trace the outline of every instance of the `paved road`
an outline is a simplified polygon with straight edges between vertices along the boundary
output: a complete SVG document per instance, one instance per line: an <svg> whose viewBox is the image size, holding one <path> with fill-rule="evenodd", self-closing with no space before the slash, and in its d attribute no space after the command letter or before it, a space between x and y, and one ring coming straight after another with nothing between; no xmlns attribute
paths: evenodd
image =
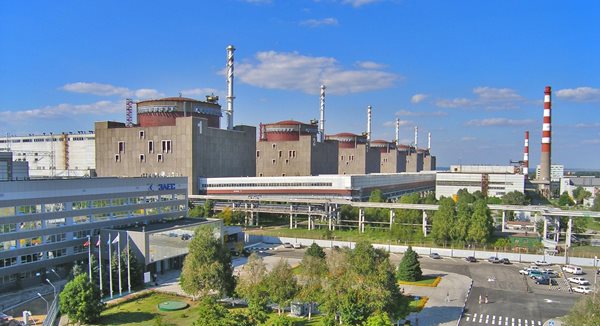
<svg viewBox="0 0 600 326"><path fill-rule="evenodd" d="M486 261L480 261L476 263L468 263L459 258L444 258L437 261L425 256L420 259L422 268L444 272L449 272L464 275L473 279L473 288L467 302L465 313L461 320L460 325L493 325L516 326L540 326L549 319L566 314L581 295L570 293L560 280L561 288L535 285L532 281L519 274L518 270L529 265L517 263L509 265L493 264ZM301 259L304 250L284 249L273 250L265 254ZM390 254L392 264L398 264L402 256L401 254ZM479 304L480 294L483 300L488 297L488 304ZM549 266L557 271L559 266ZM587 277L593 279L593 274L588 274Z"/></svg>

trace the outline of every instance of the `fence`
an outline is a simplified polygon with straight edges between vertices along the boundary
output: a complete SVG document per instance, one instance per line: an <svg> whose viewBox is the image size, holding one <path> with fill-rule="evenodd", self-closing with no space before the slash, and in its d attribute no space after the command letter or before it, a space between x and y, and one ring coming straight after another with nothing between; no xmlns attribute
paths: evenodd
<svg viewBox="0 0 600 326"><path fill-rule="evenodd" d="M441 248L431 247L420 247L412 247L415 252L422 255L428 255L435 252L442 256L450 257L463 258L473 256L478 259L486 259L493 256L501 258L506 258L512 261L528 263L538 261L546 261L553 264L571 264L581 266L588 266L599 267L598 260L593 258L554 256L535 254L514 253L468 249ZM348 241L324 240L297 238L247 234L245 242L249 244L261 242L274 244L289 243L297 243L306 246L310 246L313 242L322 247L326 247L330 248L335 246L342 247L348 247L351 249L355 246L356 242ZM404 253L407 249L409 245L373 244L374 248L380 248L392 253Z"/></svg>
<svg viewBox="0 0 600 326"><path fill-rule="evenodd" d="M53 301L44 320L42 324L42 326L52 326L55 324L60 311L59 304L58 295Z"/></svg>

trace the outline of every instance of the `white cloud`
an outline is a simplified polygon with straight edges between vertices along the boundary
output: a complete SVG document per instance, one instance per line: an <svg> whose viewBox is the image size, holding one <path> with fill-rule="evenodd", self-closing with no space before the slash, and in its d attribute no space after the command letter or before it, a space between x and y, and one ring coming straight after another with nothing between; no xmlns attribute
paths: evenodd
<svg viewBox="0 0 600 326"><path fill-rule="evenodd" d="M165 95L164 94L159 92L155 89L139 89L134 92L134 93L136 97L143 100L148 99L155 99L165 97Z"/></svg>
<svg viewBox="0 0 600 326"><path fill-rule="evenodd" d="M414 123L413 121L405 120L400 120L399 123L400 123L400 127L405 126L410 126L414 125ZM395 119L394 121L387 121L383 123L383 126L387 128L390 127L394 127L395 129L396 123Z"/></svg>
<svg viewBox="0 0 600 326"><path fill-rule="evenodd" d="M218 90L213 88L193 88L195 89L182 90L181 92L182 96L190 97L194 96L199 97L204 97L204 96L213 94L218 95L222 93Z"/></svg>
<svg viewBox="0 0 600 326"><path fill-rule="evenodd" d="M483 107L487 109L512 109L517 108L519 103L526 101L526 99L520 95L513 89L505 88L479 87L473 88L473 93L478 96L472 99L466 98L442 99L435 102L437 106L445 108L470 107Z"/></svg>
<svg viewBox="0 0 600 326"><path fill-rule="evenodd" d="M587 139L582 141L583 144L589 144L593 145L600 144L600 138L596 139Z"/></svg>
<svg viewBox="0 0 600 326"><path fill-rule="evenodd" d="M339 21L335 18L329 17L328 18L318 19L311 19L305 20L300 22L300 25L305 26L311 27L328 26L337 26Z"/></svg>
<svg viewBox="0 0 600 326"><path fill-rule="evenodd" d="M352 6L356 8L361 6L373 3L380 1L381 0L342 0L342 3L351 5Z"/></svg>
<svg viewBox="0 0 600 326"><path fill-rule="evenodd" d="M364 69L382 69L387 67L386 65L378 63L371 61L360 61L356 62L356 66L357 66Z"/></svg>
<svg viewBox="0 0 600 326"><path fill-rule="evenodd" d="M556 94L557 97L562 99L567 100L578 102L587 102L600 101L600 88L584 87L580 87L572 89L562 89L557 91Z"/></svg>
<svg viewBox="0 0 600 326"><path fill-rule="evenodd" d="M273 51L256 53L257 63L241 63L236 67L238 80L250 85L272 89L297 90L311 94L318 94L320 85L325 83L330 94L341 94L356 93L387 88L392 86L398 75L380 70L370 69L346 70L339 65L335 58L327 57L314 57L301 55L295 52L289 53L281 53Z"/></svg>
<svg viewBox="0 0 600 326"><path fill-rule="evenodd" d="M14 120L46 119L61 118L77 115L93 115L112 114L125 111L124 107L125 107L124 103L120 103L109 101L99 101L91 104L61 104L54 106L48 106L40 108L16 111L4 111L0 112L0 118L3 120L13 121Z"/></svg>
<svg viewBox="0 0 600 326"><path fill-rule="evenodd" d="M579 123L574 126L577 128L600 128L600 122L597 122L593 123Z"/></svg>
<svg viewBox="0 0 600 326"><path fill-rule="evenodd" d="M416 94L411 97L411 102L416 104L421 102L427 98L429 96L426 94L422 94L418 93L420 94Z"/></svg>
<svg viewBox="0 0 600 326"><path fill-rule="evenodd" d="M424 112L414 111L404 110L400 110L395 113L396 116L444 116L448 115L448 113L444 111Z"/></svg>
<svg viewBox="0 0 600 326"><path fill-rule="evenodd" d="M61 87L61 89L70 92L96 95L103 96L114 96L116 95L124 97L129 96L130 92L128 88L123 87L119 87L108 84L95 83L81 82L76 82L67 84Z"/></svg>
<svg viewBox="0 0 600 326"><path fill-rule="evenodd" d="M462 137L461 140L461 141L465 142L478 140L477 139L476 137L464 136L466 137Z"/></svg>
<svg viewBox="0 0 600 326"><path fill-rule="evenodd" d="M492 126L517 126L526 125L534 123L534 120L529 119L517 120L510 119L504 118L490 118L488 119L476 119L467 121L464 125L471 126L483 127Z"/></svg>

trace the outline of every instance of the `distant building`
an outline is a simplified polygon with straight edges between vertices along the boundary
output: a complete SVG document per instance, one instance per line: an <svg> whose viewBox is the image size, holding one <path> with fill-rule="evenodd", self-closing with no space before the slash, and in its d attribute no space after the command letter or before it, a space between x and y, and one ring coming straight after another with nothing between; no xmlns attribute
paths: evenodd
<svg viewBox="0 0 600 326"><path fill-rule="evenodd" d="M371 143L371 148L380 150L380 173L397 173L406 172L406 168L407 156L408 151L402 148L398 149L395 144L395 143L382 140L376 140Z"/></svg>
<svg viewBox="0 0 600 326"><path fill-rule="evenodd" d="M105 177L111 176L128 177L151 176L188 176L188 189L192 192L198 189L197 183L198 177L217 177L254 176L256 171L255 153L256 149L256 128L249 126L236 126L231 130L219 129L220 107L215 98L208 96L206 102L182 97L176 97L138 102L137 107L137 124L127 128L126 123L112 122L95 122L96 140L96 166L98 176Z"/></svg>
<svg viewBox="0 0 600 326"><path fill-rule="evenodd" d="M95 175L95 136L93 131L72 131L55 134L51 134L20 136L0 137L0 150L10 151L13 152L13 160L19 162L28 162L30 178L34 179L38 178L67 177L87 177Z"/></svg>
<svg viewBox="0 0 600 326"><path fill-rule="evenodd" d="M337 174L360 174L379 173L380 171L381 156L379 148L371 148L369 143L368 143L366 135L359 135L351 133L339 133L332 135L327 135L325 139L332 141L337 141L339 149L338 168Z"/></svg>
<svg viewBox="0 0 600 326"><path fill-rule="evenodd" d="M550 170L551 182L559 182L560 180L564 175L564 165L562 165L552 164ZM536 165L536 179L540 180L540 165Z"/></svg>
<svg viewBox="0 0 600 326"><path fill-rule="evenodd" d="M188 205L187 196L187 178L81 178L79 179L60 179L0 182L0 242L0 289L18 284L33 281L43 282L50 268L61 268L65 271L69 270L73 262L80 260L87 260L88 250L85 246L88 236L92 237L92 247L96 242L101 229L124 226L149 225L156 222L177 219L187 216Z"/></svg>
<svg viewBox="0 0 600 326"><path fill-rule="evenodd" d="M0 181L5 181L28 180L29 176L28 161L13 161L13 152L0 152Z"/></svg>
<svg viewBox="0 0 600 326"><path fill-rule="evenodd" d="M338 147L337 142L327 140L322 142L318 142L318 129L316 124L308 124L292 120L286 120L273 123L259 125L260 135L256 146L256 176L261 177L290 176L307 176L323 174L336 174L338 170Z"/></svg>
<svg viewBox="0 0 600 326"><path fill-rule="evenodd" d="M592 176L583 176L579 177L574 176L562 177L560 180L560 194L567 192L573 198L573 192L576 188L581 187L585 190L591 193L591 197L584 201L584 205L589 206L593 205L594 198L600 194L600 178Z"/></svg>
<svg viewBox="0 0 600 326"><path fill-rule="evenodd" d="M386 198L396 198L406 193L432 191L435 187L435 173L398 173L396 174L339 175L299 176L272 177L236 178L201 178L198 183L200 187L199 193L205 195L213 195L236 196L244 198L251 196L260 196L260 198L276 197L295 198L322 198L356 200L367 200L373 190L379 189Z"/></svg>
<svg viewBox="0 0 600 326"><path fill-rule="evenodd" d="M467 189L470 194L480 190L484 195L496 197L501 197L507 193L515 191L524 192L525 186L525 176L520 174L520 170L512 166L496 166L474 165L452 165L449 172L438 172L436 175L436 198L445 197L451 197L456 194L461 189Z"/></svg>

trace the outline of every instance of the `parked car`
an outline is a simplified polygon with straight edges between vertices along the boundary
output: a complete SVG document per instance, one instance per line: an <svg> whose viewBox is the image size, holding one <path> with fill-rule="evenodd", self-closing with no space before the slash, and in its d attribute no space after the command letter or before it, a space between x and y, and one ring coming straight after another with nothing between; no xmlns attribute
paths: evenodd
<svg viewBox="0 0 600 326"><path fill-rule="evenodd" d="M285 243L283 243L283 247L286 248L293 248L293 245L291 243L287 242Z"/></svg>
<svg viewBox="0 0 600 326"><path fill-rule="evenodd" d="M557 272L552 269L545 269L544 272L551 278L557 278L559 276Z"/></svg>
<svg viewBox="0 0 600 326"><path fill-rule="evenodd" d="M181 236L181 240L189 240L193 237L189 234L182 234Z"/></svg>
<svg viewBox="0 0 600 326"><path fill-rule="evenodd" d="M9 321L13 319L12 316L7 315L3 313L0 313L0 325L8 325Z"/></svg>
<svg viewBox="0 0 600 326"><path fill-rule="evenodd" d="M538 270L531 270L528 275L533 279L541 277L547 277L547 274L542 271Z"/></svg>
<svg viewBox="0 0 600 326"><path fill-rule="evenodd" d="M582 275L583 273L583 272L582 268L577 266L571 265L566 265L562 267L562 271L576 275Z"/></svg>
<svg viewBox="0 0 600 326"><path fill-rule="evenodd" d="M539 267L535 266L530 266L530 267L519 270L519 273L523 275L528 275L533 271L535 272L540 271Z"/></svg>
<svg viewBox="0 0 600 326"><path fill-rule="evenodd" d="M549 266L552 264L550 263L549 263L544 260L539 260L535 262L535 265L538 266Z"/></svg>
<svg viewBox="0 0 600 326"><path fill-rule="evenodd" d="M588 294L592 292L592 288L591 290L590 286L580 286L582 285L574 287L573 288L573 292L581 293L584 294Z"/></svg>
<svg viewBox="0 0 600 326"><path fill-rule="evenodd" d="M569 282L574 283L581 285L589 285L590 283L589 281L582 277L571 277L567 279Z"/></svg>
<svg viewBox="0 0 600 326"><path fill-rule="evenodd" d="M301 249L302 247L302 245L298 243L295 243L293 246L294 249Z"/></svg>
<svg viewBox="0 0 600 326"><path fill-rule="evenodd" d="M468 262L472 262L471 263L477 262L476 258L473 256L469 256L464 259Z"/></svg>
<svg viewBox="0 0 600 326"><path fill-rule="evenodd" d="M522 275L529 275L529 269L523 269L519 270L519 273Z"/></svg>
<svg viewBox="0 0 600 326"><path fill-rule="evenodd" d="M429 255L431 257L429 258L436 259L441 259L442 257L437 253L434 252Z"/></svg>
<svg viewBox="0 0 600 326"><path fill-rule="evenodd" d="M492 263L496 264L494 263L499 263L501 262L499 258L494 256L492 256L488 258L488 262Z"/></svg>
<svg viewBox="0 0 600 326"><path fill-rule="evenodd" d="M499 260L502 262L500 263L505 264L511 264L510 260L507 258L503 258Z"/></svg>
<svg viewBox="0 0 600 326"><path fill-rule="evenodd" d="M537 278L534 280L535 284L542 285L557 285L557 284L556 280L551 279L546 277L540 277L542 278Z"/></svg>

